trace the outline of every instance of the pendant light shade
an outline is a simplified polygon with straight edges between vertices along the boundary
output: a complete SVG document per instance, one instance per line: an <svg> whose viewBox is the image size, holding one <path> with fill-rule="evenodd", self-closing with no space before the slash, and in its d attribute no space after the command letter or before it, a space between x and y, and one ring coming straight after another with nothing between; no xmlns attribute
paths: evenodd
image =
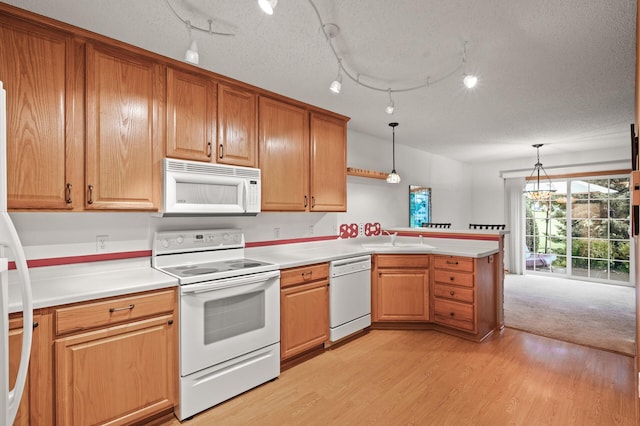
<svg viewBox="0 0 640 426"><path fill-rule="evenodd" d="M192 40L189 49L186 51L185 56L185 61L194 64L199 64L199 55L198 51L197 42L196 40Z"/></svg>
<svg viewBox="0 0 640 426"><path fill-rule="evenodd" d="M557 190L553 185L549 177L543 167L539 155L539 148L543 146L543 144L535 144L531 146L537 149L537 161L529 178L529 181L533 181L533 187L530 187L523 192L528 198L534 201L545 201L549 199L552 193L556 192ZM540 181L541 173L546 179L546 181ZM534 181L534 176L536 177Z"/></svg>
<svg viewBox="0 0 640 426"><path fill-rule="evenodd" d="M389 123L389 125L392 129L392 147L393 163L393 167L391 172L386 179L387 183L400 183L401 179L395 168L395 129L398 125L399 124L396 122Z"/></svg>

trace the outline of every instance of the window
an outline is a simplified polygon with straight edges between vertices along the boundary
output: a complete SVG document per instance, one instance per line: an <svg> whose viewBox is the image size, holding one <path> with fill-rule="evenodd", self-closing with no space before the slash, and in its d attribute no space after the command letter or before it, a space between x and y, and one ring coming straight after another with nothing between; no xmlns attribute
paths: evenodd
<svg viewBox="0 0 640 426"><path fill-rule="evenodd" d="M525 262L527 270L564 275L597 281L619 283L629 283L630 257L630 202L629 179L626 175L606 178L578 178L552 181L556 191L547 199L536 201L525 199L526 217L526 245Z"/></svg>
<svg viewBox="0 0 640 426"><path fill-rule="evenodd" d="M423 186L409 185L409 205L410 227L421 227L423 223L427 223L431 222L431 189Z"/></svg>

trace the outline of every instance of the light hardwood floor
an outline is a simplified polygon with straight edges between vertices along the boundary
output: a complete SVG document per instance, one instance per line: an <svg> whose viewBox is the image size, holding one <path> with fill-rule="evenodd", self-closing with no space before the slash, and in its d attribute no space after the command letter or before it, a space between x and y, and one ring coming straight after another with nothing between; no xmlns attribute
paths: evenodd
<svg viewBox="0 0 640 426"><path fill-rule="evenodd" d="M492 336L483 343L474 343L433 331L397 331L375 330L343 346L339 347L283 372L278 379L245 393L196 416L183 425L470 425L635 425L633 358L613 353L558 341L507 328L499 335ZM160 425L179 425L178 420L165 418Z"/></svg>

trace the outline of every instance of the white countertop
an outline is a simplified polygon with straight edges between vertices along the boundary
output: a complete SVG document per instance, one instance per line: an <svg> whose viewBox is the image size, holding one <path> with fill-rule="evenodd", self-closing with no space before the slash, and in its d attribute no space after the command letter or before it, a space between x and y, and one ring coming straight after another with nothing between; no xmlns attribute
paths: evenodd
<svg viewBox="0 0 640 426"><path fill-rule="evenodd" d="M54 306L144 291L177 286L177 279L152 268L149 258L131 259L34 268L30 268L29 272L32 284L32 292L34 304L34 309ZM9 313L22 311L22 304L16 271L12 269L9 273Z"/></svg>
<svg viewBox="0 0 640 426"><path fill-rule="evenodd" d="M32 285L32 293L36 309L138 292L178 286L177 279L152 268L150 258L140 258L34 268L29 269ZM414 237L398 237L394 240L400 247L382 246L391 241L388 236L314 242L265 246L245 249L245 257L275 264L283 269L368 254L379 253L427 253L472 257L483 257L499 252L498 242L456 239L422 238L422 246L418 245L419 239ZM16 270L8 272L9 280L9 312L18 312L22 310L22 306ZM375 249L362 247L364 245L377 245ZM402 247L402 243L411 245Z"/></svg>

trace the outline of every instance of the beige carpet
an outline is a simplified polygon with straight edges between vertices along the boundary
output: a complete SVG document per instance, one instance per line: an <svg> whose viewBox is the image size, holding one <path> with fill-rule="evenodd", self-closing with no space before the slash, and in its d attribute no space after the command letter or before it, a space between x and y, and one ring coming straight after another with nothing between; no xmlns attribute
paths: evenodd
<svg viewBox="0 0 640 426"><path fill-rule="evenodd" d="M506 275L505 280L504 299L505 326L556 339L634 356L635 352L635 289L633 288L528 274L529 275Z"/></svg>

